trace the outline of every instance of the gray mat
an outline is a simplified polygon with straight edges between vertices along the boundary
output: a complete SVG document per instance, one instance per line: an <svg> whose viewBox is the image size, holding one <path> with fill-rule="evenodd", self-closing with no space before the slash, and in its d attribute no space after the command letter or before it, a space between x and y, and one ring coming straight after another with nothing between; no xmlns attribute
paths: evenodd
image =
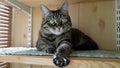
<svg viewBox="0 0 120 68"><path fill-rule="evenodd" d="M32 48L22 47L11 47L9 48L0 48L0 55L16 55L31 56L51 56L54 54L45 53L47 52L37 51L36 48ZM105 50L92 50L90 51L73 51L70 56L83 57L98 58L119 58L120 60L120 51Z"/></svg>

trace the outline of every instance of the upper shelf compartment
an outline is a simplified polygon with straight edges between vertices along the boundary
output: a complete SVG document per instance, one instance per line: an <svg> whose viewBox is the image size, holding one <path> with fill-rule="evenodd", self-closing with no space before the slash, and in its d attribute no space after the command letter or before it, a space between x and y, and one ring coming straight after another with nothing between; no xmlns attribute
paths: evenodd
<svg viewBox="0 0 120 68"><path fill-rule="evenodd" d="M17 1L22 3L28 6L33 7L39 7L41 5L39 4L44 4L48 6L57 6L62 4L65 0L17 0ZM113 1L111 0L66 0L70 3L68 4L73 4L83 2L89 2L102 1Z"/></svg>

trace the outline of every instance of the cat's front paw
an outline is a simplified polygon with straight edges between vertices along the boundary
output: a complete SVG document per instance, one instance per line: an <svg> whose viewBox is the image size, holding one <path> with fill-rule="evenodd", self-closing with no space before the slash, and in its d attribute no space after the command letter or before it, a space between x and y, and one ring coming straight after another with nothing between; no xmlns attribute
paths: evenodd
<svg viewBox="0 0 120 68"><path fill-rule="evenodd" d="M63 67L69 64L70 61L69 60L67 57L61 54L55 54L53 57L53 62L56 66Z"/></svg>
<svg viewBox="0 0 120 68"><path fill-rule="evenodd" d="M55 47L51 46L46 46L46 48L44 50L45 52L50 53L54 53L55 51Z"/></svg>

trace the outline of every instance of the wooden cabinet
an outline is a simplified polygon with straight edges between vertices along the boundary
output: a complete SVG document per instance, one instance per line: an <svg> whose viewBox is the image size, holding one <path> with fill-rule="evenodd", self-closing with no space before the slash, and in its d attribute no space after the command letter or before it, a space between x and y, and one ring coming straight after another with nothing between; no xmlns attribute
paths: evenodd
<svg viewBox="0 0 120 68"><path fill-rule="evenodd" d="M73 27L77 28L82 31L86 34L93 38L97 43L99 45L100 49L113 50L117 49L116 48L116 8L115 1L117 0L68 0L69 4L69 14L70 14L73 25ZM65 0L16 0L19 2L33 8L33 25L32 45L34 46L38 37L38 32L41 25L41 13L39 8L40 4L44 4L45 5L49 8L54 10L60 8L60 7L64 1ZM73 60L72 62L76 64L77 63L76 68L78 68L77 66L84 66L81 68L93 68L93 66L96 68L119 68L120 63L118 62L119 60L116 62L116 60L109 60L105 59L98 61L96 61L100 59L91 59L89 62L88 59L85 59L81 60L81 58L79 62L79 60ZM17 30L18 32L18 28L13 28L13 32L15 32L17 33L13 33L15 37L13 38L13 42L14 41L12 46L16 46L22 44L22 46L26 46L26 41L23 40L28 40L26 39L27 35L27 30L19 30L22 32L18 33ZM19 12L16 12L16 14L20 14L21 16L17 15L13 23L15 27L17 27L21 25L26 28L28 27L27 22L27 15L23 13L22 15L21 11L22 12L20 8ZM33 67L31 68L38 68L42 67L44 68L44 66L38 66L38 67L33 65ZM70 64L71 68L73 68L74 64ZM30 56L28 59L29 60L32 58ZM29 61L25 61L23 61L26 63ZM19 20L23 21L20 23L17 22L21 22ZM50 67L48 68L53 68L54 67ZM19 41L23 41L23 42L19 42ZM36 59L34 56L33 58ZM23 65L24 67L26 66L24 65ZM52 65L51 65L49 66L54 66ZM18 45L13 45L16 44ZM44 60L47 58L43 59ZM19 34L19 38L18 36ZM40 59L39 57L38 59ZM14 68L14 66L12 67ZM47 68L49 67L45 67ZM119 24L118 25L119 27ZM119 41L118 42L119 44ZM34 61L33 62L34 64Z"/></svg>

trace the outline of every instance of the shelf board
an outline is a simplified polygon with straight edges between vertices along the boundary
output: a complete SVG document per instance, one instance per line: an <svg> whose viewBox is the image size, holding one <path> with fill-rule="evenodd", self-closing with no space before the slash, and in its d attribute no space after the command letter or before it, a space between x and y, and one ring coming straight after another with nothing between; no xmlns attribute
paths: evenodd
<svg viewBox="0 0 120 68"><path fill-rule="evenodd" d="M17 1L22 3L28 6L33 7L39 7L41 5L39 4L44 4L48 6L56 6L60 5L65 1L63 0L17 0ZM113 1L111 0L68 0L69 4L73 4L83 2L89 2L102 1Z"/></svg>
<svg viewBox="0 0 120 68"><path fill-rule="evenodd" d="M68 67L72 67L77 68L83 66L81 65L85 66L83 65L88 65L89 64L93 66L90 68L96 68L96 65L98 65L98 67L101 66L108 68L105 66L111 65L115 68L120 67L120 59L116 59L102 58L90 58L76 57L70 57L70 61L72 62L68 65ZM53 64L52 57L53 56L23 56L9 55L0 55L0 62L4 62L17 63L28 64L43 65L56 66Z"/></svg>

